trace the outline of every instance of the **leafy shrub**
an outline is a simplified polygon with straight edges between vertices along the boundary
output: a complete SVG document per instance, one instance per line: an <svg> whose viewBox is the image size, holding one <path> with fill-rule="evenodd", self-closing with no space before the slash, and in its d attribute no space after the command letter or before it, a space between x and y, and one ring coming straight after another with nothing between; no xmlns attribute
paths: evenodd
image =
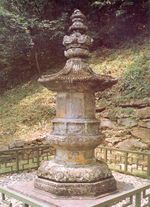
<svg viewBox="0 0 150 207"><path fill-rule="evenodd" d="M123 77L120 81L120 90L122 93L122 95L124 95L129 98L140 98L148 96L150 96L150 61L148 56L145 56L140 58L128 67Z"/></svg>
<svg viewBox="0 0 150 207"><path fill-rule="evenodd" d="M149 0L100 0L97 1L93 0L85 0L81 1L77 0L62 0L58 1L54 0L47 0L0 0L0 29L1 33L0 38L0 86L1 90L5 90L6 88L10 88L17 84L30 78L35 74L39 74L48 70L50 71L64 61L62 39L67 30L69 21L69 17L74 9L77 8L81 9L87 17L90 30L95 41L93 49L98 49L96 48L103 45L109 47L116 47L120 41L125 41L129 38L134 36L142 32L148 33L149 9Z"/></svg>

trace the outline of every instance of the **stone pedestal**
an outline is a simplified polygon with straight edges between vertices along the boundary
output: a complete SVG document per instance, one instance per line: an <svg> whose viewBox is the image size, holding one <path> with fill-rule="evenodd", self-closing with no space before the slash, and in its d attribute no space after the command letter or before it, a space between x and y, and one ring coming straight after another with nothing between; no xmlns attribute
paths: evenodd
<svg viewBox="0 0 150 207"><path fill-rule="evenodd" d="M144 188L148 190L149 183L145 184L144 183L137 187L132 184L128 181L127 183L123 182L120 182L121 178L120 177L118 181L117 179L117 191L114 191L110 193L103 194L97 197L90 198L88 197L84 197L84 199L81 197L76 198L76 197L71 196L67 199L66 196L62 197L58 197L51 194L45 191L41 190L37 188L34 188L33 181L28 182L24 183L18 182L18 184L13 185L6 189L6 191L17 196L18 199L19 197L21 201L22 201L24 197L27 201L28 200L32 199L32 202L37 205L43 207L87 207L102 206L106 206L115 205L115 202L118 206L117 202L121 201L123 201L124 202L119 205L125 205L129 205L129 198L126 201L122 199L128 198L129 195L134 195L138 192L143 192ZM133 196L131 200L130 201L133 205L135 204L136 206L135 201L134 196ZM144 196L142 203L145 199L145 203L147 203L146 201L146 197ZM139 202L137 199L137 204L139 204Z"/></svg>
<svg viewBox="0 0 150 207"><path fill-rule="evenodd" d="M116 80L108 76L99 76L92 71L87 62L87 58L89 57L89 47L93 41L87 34L87 27L85 24L85 17L79 10L75 10L71 18L73 23L69 29L71 34L69 36L65 36L63 43L66 48L65 55L68 59L64 68L60 72L50 76L42 76L39 80L42 84L50 90L57 91L56 110L56 118L52 120L52 130L48 137L49 144L56 148L56 153L54 159L50 161L44 161L38 169L38 177L34 183L34 187L60 197L96 197L102 194L114 191L116 190L116 182L106 163L96 160L94 156L94 150L103 140L103 136L99 130L99 122L95 117L95 92L104 90L116 83Z"/></svg>

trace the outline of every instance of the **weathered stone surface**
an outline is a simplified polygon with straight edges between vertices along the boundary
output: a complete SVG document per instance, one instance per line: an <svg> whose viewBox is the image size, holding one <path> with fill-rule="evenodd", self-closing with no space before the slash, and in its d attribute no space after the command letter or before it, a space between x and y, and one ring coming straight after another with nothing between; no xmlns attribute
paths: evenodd
<svg viewBox="0 0 150 207"><path fill-rule="evenodd" d="M72 165L60 165L60 163L58 164L52 161L44 161L38 170L38 177L43 178L54 181L64 183L70 183L74 182L78 183L95 182L112 176L112 174L105 162L99 161L94 161L96 162L89 165L85 165L83 166L81 165L77 167Z"/></svg>
<svg viewBox="0 0 150 207"><path fill-rule="evenodd" d="M105 143L104 141L105 145L110 146L116 147L117 145L117 144L121 143L125 140L131 139L133 137L129 134L123 134L120 136L116 136L112 131L111 134L113 136L106 138L105 139Z"/></svg>
<svg viewBox="0 0 150 207"><path fill-rule="evenodd" d="M107 128L111 129L115 128L115 126L113 122L109 119L103 118L101 118L100 125L101 128L106 129Z"/></svg>
<svg viewBox="0 0 150 207"><path fill-rule="evenodd" d="M118 119L117 123L120 125L121 125L127 128L131 128L135 126L137 126L137 121L135 119L131 118L120 118L122 119Z"/></svg>
<svg viewBox="0 0 150 207"><path fill-rule="evenodd" d="M150 119L145 119L147 120L140 120L138 123L138 124L140 127L149 128L150 130Z"/></svg>
<svg viewBox="0 0 150 207"><path fill-rule="evenodd" d="M147 144L145 144L138 140L133 138L129 139L123 141L116 145L117 148L127 150L137 149L138 148L143 149L147 149L148 145L147 147Z"/></svg>
<svg viewBox="0 0 150 207"><path fill-rule="evenodd" d="M135 137L140 138L143 142L148 143L150 143L150 129L141 127L136 127L131 130L131 134Z"/></svg>
<svg viewBox="0 0 150 207"><path fill-rule="evenodd" d="M62 183L50 181L45 179L37 178L34 183L35 188L37 188L43 191L49 192L55 196L64 197L73 197L77 198L84 199L84 197L92 198L93 197L97 197L100 195L111 192L116 190L116 182L114 178L115 177L109 177L109 178L101 180L96 182L90 183Z"/></svg>
<svg viewBox="0 0 150 207"><path fill-rule="evenodd" d="M137 117L139 117L141 119L145 119L150 118L150 107L144 107L146 108L139 109L136 111L137 115Z"/></svg>
<svg viewBox="0 0 150 207"><path fill-rule="evenodd" d="M121 137L122 138L127 137L127 135L130 135L130 129L124 129L123 126L121 130L121 128L117 126L115 129L107 129L102 131L105 133L105 134L107 138L117 137Z"/></svg>
<svg viewBox="0 0 150 207"><path fill-rule="evenodd" d="M109 114L109 111L107 110L105 110L101 112L100 117L101 118L105 118L109 119L110 118Z"/></svg>
<svg viewBox="0 0 150 207"><path fill-rule="evenodd" d="M114 137L105 139L105 141L112 144L113 145L114 145L122 141L122 137L116 137L112 136Z"/></svg>
<svg viewBox="0 0 150 207"><path fill-rule="evenodd" d="M150 98L146 98L144 99L136 99L138 100L132 99L134 100L131 99L130 101L122 103L116 104L118 106L124 107L124 108L128 107L141 108L145 107L150 106Z"/></svg>
<svg viewBox="0 0 150 207"><path fill-rule="evenodd" d="M106 107L98 107L100 108L96 108L96 113L100 113L106 109Z"/></svg>
<svg viewBox="0 0 150 207"><path fill-rule="evenodd" d="M16 148L15 143L13 142L9 144L8 147L10 149Z"/></svg>
<svg viewBox="0 0 150 207"><path fill-rule="evenodd" d="M7 148L11 149L15 149L22 148L31 147L32 145L32 147L36 146L35 147L39 146L43 146L49 144L48 140L47 139L47 135L43 135L45 136L43 138L39 138L32 140L28 141L20 140L16 140L9 144Z"/></svg>
<svg viewBox="0 0 150 207"><path fill-rule="evenodd" d="M87 135L82 136L80 135L58 135L48 136L48 141L50 145L56 146L60 146L62 148L70 150L72 149L81 150L79 149L86 150L90 148L94 148L99 145L99 144L103 142L104 138L104 136L103 134L99 134L99 135L96 136L96 135L91 136Z"/></svg>
<svg viewBox="0 0 150 207"><path fill-rule="evenodd" d="M0 147L0 151L5 151L6 150L7 151L8 150L8 146L4 146L6 147Z"/></svg>
<svg viewBox="0 0 150 207"><path fill-rule="evenodd" d="M24 147L25 141L21 140L16 140L10 144L9 147L10 149L15 148L17 148Z"/></svg>

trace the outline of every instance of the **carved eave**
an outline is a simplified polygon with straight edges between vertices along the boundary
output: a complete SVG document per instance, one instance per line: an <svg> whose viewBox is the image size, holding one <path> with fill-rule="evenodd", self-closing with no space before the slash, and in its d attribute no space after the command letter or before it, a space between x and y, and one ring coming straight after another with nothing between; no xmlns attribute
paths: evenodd
<svg viewBox="0 0 150 207"><path fill-rule="evenodd" d="M110 88L115 84L117 83L117 79L115 79L110 76L104 76L102 75L98 76L97 74L91 75L86 74L86 76L79 74L75 76L75 74L63 75L57 76L57 74L53 75L49 75L43 76L39 80L40 83L50 90L55 91L68 91L73 90L82 92L85 91L92 91L96 92L106 90L104 89Z"/></svg>

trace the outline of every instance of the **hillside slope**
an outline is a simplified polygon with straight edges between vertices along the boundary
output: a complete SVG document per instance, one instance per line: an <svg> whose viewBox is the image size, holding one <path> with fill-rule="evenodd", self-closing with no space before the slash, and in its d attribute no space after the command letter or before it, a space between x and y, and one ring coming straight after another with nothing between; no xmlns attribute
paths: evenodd
<svg viewBox="0 0 150 207"><path fill-rule="evenodd" d="M95 72L100 73L108 74L118 78L119 81L114 91L113 96L117 97L118 100L125 99L127 100L133 98L137 99L142 98L144 98L150 96L150 45L150 41L149 37L144 37L140 36L133 40L120 46L119 48L115 49L102 48L98 50L94 53L92 58L91 61L91 65Z"/></svg>

